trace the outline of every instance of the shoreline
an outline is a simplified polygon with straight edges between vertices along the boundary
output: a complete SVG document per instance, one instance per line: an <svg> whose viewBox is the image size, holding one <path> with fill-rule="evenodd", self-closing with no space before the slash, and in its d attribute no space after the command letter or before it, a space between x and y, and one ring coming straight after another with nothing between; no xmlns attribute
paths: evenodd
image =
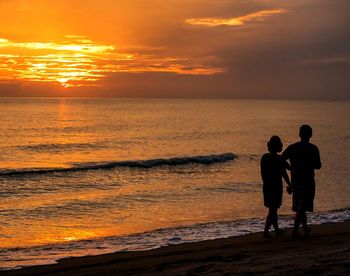
<svg viewBox="0 0 350 276"><path fill-rule="evenodd" d="M291 228L284 235L267 239L262 238L262 233L257 233L234 237L168 246L146 251L119 252L93 256L75 257L58 260L56 264L35 266L14 270L0 271L1 275L85 275L108 274L119 275L142 274L175 274L179 275L192 274L248 274L252 273L273 274L323 274L327 273L350 274L350 221L318 225L312 225L312 232L310 236L299 239L291 239Z"/></svg>

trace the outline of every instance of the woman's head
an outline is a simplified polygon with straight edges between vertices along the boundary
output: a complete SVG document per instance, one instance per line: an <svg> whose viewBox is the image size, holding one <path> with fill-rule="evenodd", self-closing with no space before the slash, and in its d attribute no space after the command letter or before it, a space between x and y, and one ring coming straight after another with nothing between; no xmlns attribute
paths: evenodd
<svg viewBox="0 0 350 276"><path fill-rule="evenodd" d="M278 153L282 151L283 145L279 136L272 136L268 142L267 145L268 151L272 153Z"/></svg>

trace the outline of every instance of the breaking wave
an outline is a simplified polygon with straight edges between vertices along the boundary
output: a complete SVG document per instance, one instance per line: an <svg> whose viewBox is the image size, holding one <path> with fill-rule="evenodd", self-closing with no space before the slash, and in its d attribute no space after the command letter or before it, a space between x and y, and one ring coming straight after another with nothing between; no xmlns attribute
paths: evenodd
<svg viewBox="0 0 350 276"><path fill-rule="evenodd" d="M121 167L138 168L145 168L145 169L162 166L174 166L192 164L203 164L207 165L215 163L221 163L233 160L238 157L232 153L224 153L222 154L216 154L204 156L177 157L165 159L133 160L135 161L118 161L98 162L76 163L69 167L61 168L46 168L14 169L8 169L0 170L0 175L5 176L17 175L32 174L42 174L58 172L64 172L85 171L89 170L110 169Z"/></svg>

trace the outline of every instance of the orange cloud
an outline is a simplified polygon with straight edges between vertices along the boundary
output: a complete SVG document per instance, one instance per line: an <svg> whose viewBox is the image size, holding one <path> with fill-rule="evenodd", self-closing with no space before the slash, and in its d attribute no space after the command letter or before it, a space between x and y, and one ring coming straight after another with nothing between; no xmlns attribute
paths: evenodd
<svg viewBox="0 0 350 276"><path fill-rule="evenodd" d="M33 82L47 82L59 84L64 87L93 86L99 85L99 81L113 73L124 72L131 73L154 72L167 72L179 74L208 75L224 72L224 68L206 65L201 60L183 57L171 57L154 54L144 54L135 52L129 53L127 47L118 52L115 46L109 45L102 45L80 36L66 36L66 41L60 42L14 42L0 37L0 83L7 83L12 81Z"/></svg>
<svg viewBox="0 0 350 276"><path fill-rule="evenodd" d="M288 12L284 9L276 9L272 10L264 10L248 14L243 16L231 18L197 18L187 19L185 22L190 25L194 25L210 27L221 26L238 26L246 24L246 22L255 21L261 20L269 16L277 14L285 13Z"/></svg>

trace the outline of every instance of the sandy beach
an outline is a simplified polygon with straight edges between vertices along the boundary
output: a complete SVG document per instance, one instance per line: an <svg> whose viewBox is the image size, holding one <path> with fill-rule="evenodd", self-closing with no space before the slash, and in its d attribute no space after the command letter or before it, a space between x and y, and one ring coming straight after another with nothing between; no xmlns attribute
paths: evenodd
<svg viewBox="0 0 350 276"><path fill-rule="evenodd" d="M350 273L350 221L346 222L313 226L311 236L298 239L292 239L290 229L282 236L264 239L261 233L252 234L239 237L176 245L143 252L126 252L59 260L57 264L33 267L17 270L1 272L5 275L136 275L142 274L155 275L181 275L206 274L210 275L237 274L266 274L301 275L305 274L320 275L330 274L335 275L345 275Z"/></svg>

